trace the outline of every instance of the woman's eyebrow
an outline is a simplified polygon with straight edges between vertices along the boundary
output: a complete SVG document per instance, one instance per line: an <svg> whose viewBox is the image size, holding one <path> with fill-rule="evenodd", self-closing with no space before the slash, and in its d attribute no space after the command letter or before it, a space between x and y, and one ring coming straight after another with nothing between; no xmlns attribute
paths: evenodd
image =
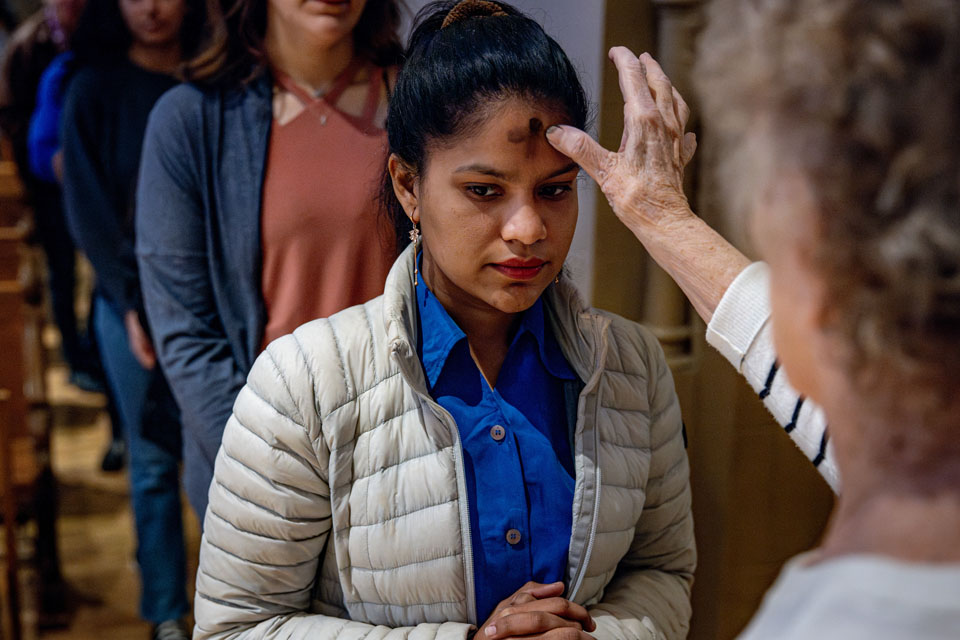
<svg viewBox="0 0 960 640"><path fill-rule="evenodd" d="M497 178L506 180L508 175L495 168L488 165L479 164L463 165L456 169L453 173L477 173L489 175Z"/></svg>
<svg viewBox="0 0 960 640"><path fill-rule="evenodd" d="M456 169L453 173L477 173L491 176L503 180L509 180L509 175L489 165L479 164L463 165ZM540 180L548 180L565 174L580 167L572 161L571 163L548 175Z"/></svg>
<svg viewBox="0 0 960 640"><path fill-rule="evenodd" d="M575 162L571 162L571 163L545 177L544 180L548 180L555 177L565 174L576 169L579 169L579 165Z"/></svg>

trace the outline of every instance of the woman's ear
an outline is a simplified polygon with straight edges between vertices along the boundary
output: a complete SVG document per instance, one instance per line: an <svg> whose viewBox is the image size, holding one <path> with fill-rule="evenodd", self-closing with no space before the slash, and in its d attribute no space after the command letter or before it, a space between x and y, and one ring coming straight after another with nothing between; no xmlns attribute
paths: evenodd
<svg viewBox="0 0 960 640"><path fill-rule="evenodd" d="M395 195L409 218L415 223L419 222L418 193L418 179L415 171L395 154L391 154L388 161L388 168L392 181Z"/></svg>

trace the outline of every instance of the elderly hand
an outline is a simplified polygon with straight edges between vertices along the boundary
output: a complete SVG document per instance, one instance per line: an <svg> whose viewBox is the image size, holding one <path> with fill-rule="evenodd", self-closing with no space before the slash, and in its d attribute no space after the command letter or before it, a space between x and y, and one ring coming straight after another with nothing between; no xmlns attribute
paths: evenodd
<svg viewBox="0 0 960 640"><path fill-rule="evenodd" d="M564 590L563 583L544 584L528 582L511 596L501 601L489 618L474 635L475 640L503 640L515 638L539 638L555 640L585 640L592 637L584 631L594 631L596 626L586 609L582 606L560 597Z"/></svg>
<svg viewBox="0 0 960 640"><path fill-rule="evenodd" d="M621 90L624 96L624 134L618 152L607 151L583 132L568 126L553 126L546 132L549 142L580 165L600 186L617 216L644 245L651 256L680 286L704 321L708 323L728 286L750 261L693 213L683 192L683 171L697 147L695 135L684 131L690 112L689 108L656 62L647 53L638 58L628 49L616 46L609 54L618 68Z"/></svg>
<svg viewBox="0 0 960 640"><path fill-rule="evenodd" d="M609 53L618 70L620 86L624 99L624 130L620 149L616 152L607 151L585 133L573 127L560 125L547 130L547 139L557 150L573 159L597 182L619 219L642 239L645 227L664 224L678 218L688 218L693 215L683 192L683 169L693 156L697 145L695 133L683 133L691 111L654 58L645 53L638 58L626 47L614 47Z"/></svg>

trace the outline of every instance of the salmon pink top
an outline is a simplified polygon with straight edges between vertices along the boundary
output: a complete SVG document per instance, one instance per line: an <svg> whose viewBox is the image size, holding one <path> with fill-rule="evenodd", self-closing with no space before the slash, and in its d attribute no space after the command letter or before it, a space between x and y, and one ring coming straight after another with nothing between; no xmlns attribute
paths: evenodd
<svg viewBox="0 0 960 640"><path fill-rule="evenodd" d="M313 319L323 317L380 295L395 254L394 233L377 202L378 189L386 159L387 133L374 125L384 74L382 69L370 66L368 93L363 114L357 118L334 106L361 66L355 62L340 75L330 93L315 99L282 73L275 73L277 84L299 97L305 110L282 126L274 119L270 136L262 200L261 231L262 261L262 287L267 317L262 346Z"/></svg>

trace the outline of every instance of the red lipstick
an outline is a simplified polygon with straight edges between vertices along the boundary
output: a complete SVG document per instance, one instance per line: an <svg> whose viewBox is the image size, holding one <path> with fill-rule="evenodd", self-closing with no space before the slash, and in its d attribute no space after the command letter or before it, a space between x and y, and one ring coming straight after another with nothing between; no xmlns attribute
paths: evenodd
<svg viewBox="0 0 960 640"><path fill-rule="evenodd" d="M538 258L529 258L525 259L513 258L505 261L493 264L492 267L510 279L521 281L531 280L540 274L547 262Z"/></svg>

